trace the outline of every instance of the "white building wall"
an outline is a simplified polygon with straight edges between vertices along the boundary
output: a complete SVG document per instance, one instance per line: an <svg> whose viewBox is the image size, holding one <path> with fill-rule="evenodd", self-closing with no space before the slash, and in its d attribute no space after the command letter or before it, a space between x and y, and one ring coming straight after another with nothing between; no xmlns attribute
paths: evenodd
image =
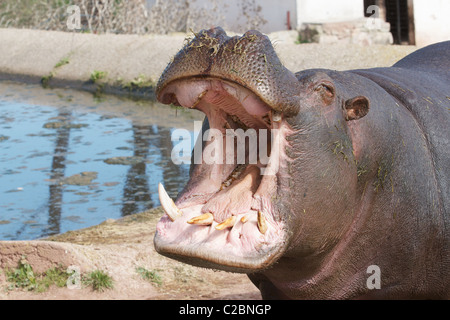
<svg viewBox="0 0 450 320"><path fill-rule="evenodd" d="M414 10L414 17L415 31L416 45L422 47L434 43L447 40L450 40L450 0L413 0Z"/></svg>
<svg viewBox="0 0 450 320"><path fill-rule="evenodd" d="M339 22L356 20L364 17L363 0L297 0L297 23L299 27L303 23L316 23Z"/></svg>

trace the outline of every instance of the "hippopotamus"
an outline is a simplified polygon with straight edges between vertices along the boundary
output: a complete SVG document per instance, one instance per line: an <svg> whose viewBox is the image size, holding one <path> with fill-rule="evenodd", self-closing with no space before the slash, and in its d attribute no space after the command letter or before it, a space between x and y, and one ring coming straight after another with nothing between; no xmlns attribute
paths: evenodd
<svg viewBox="0 0 450 320"><path fill-rule="evenodd" d="M224 150L215 149L220 161L199 161L191 163L189 180L173 202L160 183L159 196L165 212L156 227L154 246L160 254L196 266L246 274L260 291L263 299L450 299L450 41L442 42L419 49L389 67L343 71L313 69L292 73L281 63L268 37L253 29L240 36L228 37L222 28L216 27L196 34L175 56L161 75L155 91L159 102L200 110L206 115L197 144L204 153L215 140ZM254 130L268 146L269 160L249 162L248 152L240 163L232 150L245 143L225 144L228 130Z"/></svg>

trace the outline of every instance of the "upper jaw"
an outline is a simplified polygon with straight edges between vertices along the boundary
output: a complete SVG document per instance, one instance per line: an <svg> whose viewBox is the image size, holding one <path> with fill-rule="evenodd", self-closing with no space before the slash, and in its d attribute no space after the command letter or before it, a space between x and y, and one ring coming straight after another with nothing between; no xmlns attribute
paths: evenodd
<svg viewBox="0 0 450 320"><path fill-rule="evenodd" d="M207 104L204 102L214 103L214 101L222 97L228 97L234 99L228 105L221 107L229 114L239 116L240 120L244 121L241 110L232 107L239 105L244 107L245 111L256 118L266 115L272 108L267 104L254 92L245 87L226 79L222 79L215 77L209 76L207 77L196 77L173 81L164 88L159 94L159 100L166 104L173 104L178 106L182 106L186 108L193 108L201 110L208 116ZM256 124L252 124L247 123L247 125L252 127ZM219 105L220 103L217 102L214 104Z"/></svg>
<svg viewBox="0 0 450 320"><path fill-rule="evenodd" d="M212 77L236 84L253 92L257 97L271 108L288 116L296 114L299 109L298 103L299 85L297 79L293 73L283 66L276 53L269 38L257 31L251 30L240 36L230 37L220 28L214 28L209 30L202 30L178 52L163 72L156 86L156 95L158 100L165 104L176 103L167 87L171 86L173 82L188 79Z"/></svg>
<svg viewBox="0 0 450 320"><path fill-rule="evenodd" d="M285 150L287 143L285 137L292 132L285 118L298 110L297 79L279 61L268 38L255 31L248 32L241 37L228 38L222 30L216 28L208 31L202 31L178 53L166 69L158 82L156 92L158 100L163 103L198 109L206 114L210 127L224 133L229 129L244 129L267 130L272 133L269 162L264 165L259 163L245 165L242 173L223 190L222 187L238 169L236 160L231 164L203 164L195 165L189 181L175 203L160 189L160 201L167 214L158 223L154 241L156 250L162 254L195 265L237 272L253 272L270 267L286 250L288 241L286 219L279 211L278 201L283 192L279 190L281 176L287 175Z"/></svg>

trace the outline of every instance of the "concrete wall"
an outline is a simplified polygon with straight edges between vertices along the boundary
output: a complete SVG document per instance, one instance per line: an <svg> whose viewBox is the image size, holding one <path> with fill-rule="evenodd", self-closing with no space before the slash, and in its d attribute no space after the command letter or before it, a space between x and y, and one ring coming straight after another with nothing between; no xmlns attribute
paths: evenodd
<svg viewBox="0 0 450 320"><path fill-rule="evenodd" d="M450 40L450 0L413 0L414 10L414 18L415 30L416 46L425 46L429 44L446 40Z"/></svg>

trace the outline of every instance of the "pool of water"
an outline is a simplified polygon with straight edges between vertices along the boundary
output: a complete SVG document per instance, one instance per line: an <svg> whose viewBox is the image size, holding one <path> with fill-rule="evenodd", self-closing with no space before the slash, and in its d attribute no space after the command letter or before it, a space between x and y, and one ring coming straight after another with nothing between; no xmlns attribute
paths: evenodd
<svg viewBox="0 0 450 320"><path fill-rule="evenodd" d="M194 121L204 118L199 112L174 108L147 101L141 102L110 96L95 97L91 94L65 89L44 89L39 86L0 81L0 240L17 240L34 239L94 225L110 218L114 219L158 206L159 202L157 188L159 182L163 182L169 194L174 197L184 186L188 178L189 168L187 164L175 165L171 158L171 152L176 142L171 139L172 132L177 128L188 129L194 139Z"/></svg>

